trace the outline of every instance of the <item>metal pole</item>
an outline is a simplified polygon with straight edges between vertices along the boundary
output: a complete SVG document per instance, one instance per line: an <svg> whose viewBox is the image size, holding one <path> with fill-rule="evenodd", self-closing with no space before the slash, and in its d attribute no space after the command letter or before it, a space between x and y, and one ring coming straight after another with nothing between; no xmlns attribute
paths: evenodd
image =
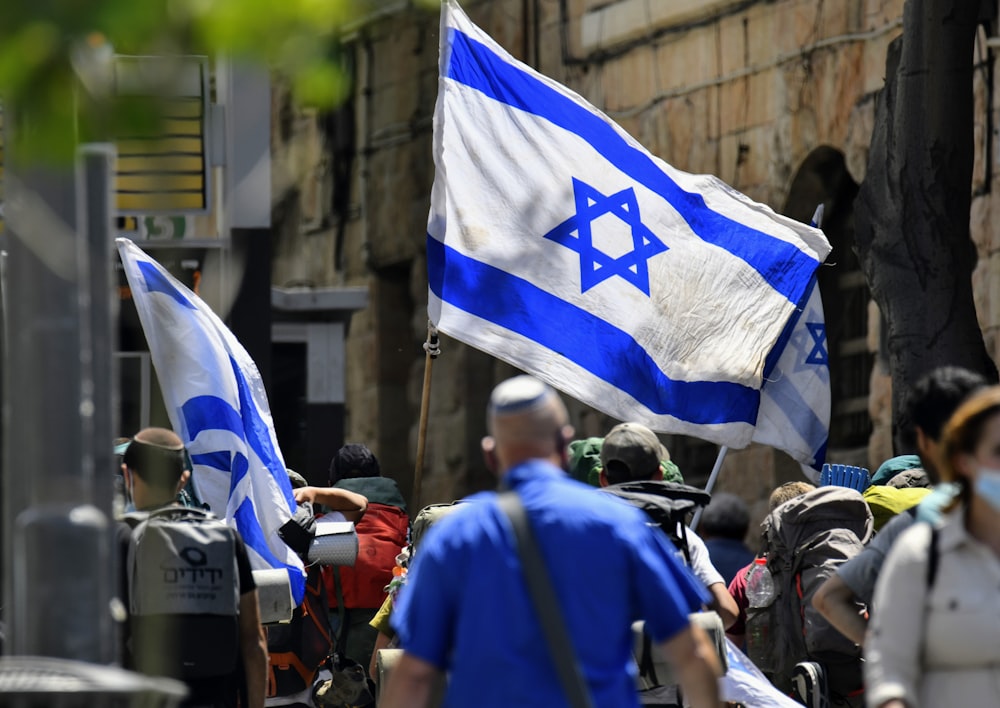
<svg viewBox="0 0 1000 708"><path fill-rule="evenodd" d="M720 472L724 460L729 448L723 445L719 447L719 452L717 458L705 487L706 492L711 493ZM691 530L696 530L704 507L699 507L695 513L690 526Z"/></svg>
<svg viewBox="0 0 1000 708"><path fill-rule="evenodd" d="M427 426L428 422L432 367L434 361L440 354L438 331L432 323L428 322L428 337L423 346L426 353L425 358L425 368L422 392L420 416L418 431L416 459L414 474L411 507L411 515L416 514L419 509L424 460Z"/></svg>
<svg viewBox="0 0 1000 708"><path fill-rule="evenodd" d="M9 628L7 652L110 664L114 657L113 633L109 612L111 589L110 491L99 499L95 479L110 476L110 470L96 470L94 454L87 463L85 450L110 445L112 440L84 440L84 429L97 434L93 376L83 372L93 364L89 262L79 257L86 205L72 169L30 167L17 161L16 141L12 141L10 170L5 175L6 196L5 213L9 230L6 281L7 309L7 356L4 368L4 439L18 443L5 445L3 477L4 571L4 616Z"/></svg>
<svg viewBox="0 0 1000 708"><path fill-rule="evenodd" d="M82 378L81 385L81 422L83 426L83 473L89 477L95 505L109 516L113 489L114 458L112 441L118 434L118 420L119 403L114 358L116 346L117 298L114 294L113 256L112 251L114 210L112 197L116 148L110 144L87 144L80 147L77 171L78 200L81 200L83 236L78 242L78 256L86 274L85 290L81 289L81 297L88 305L82 314L81 339Z"/></svg>

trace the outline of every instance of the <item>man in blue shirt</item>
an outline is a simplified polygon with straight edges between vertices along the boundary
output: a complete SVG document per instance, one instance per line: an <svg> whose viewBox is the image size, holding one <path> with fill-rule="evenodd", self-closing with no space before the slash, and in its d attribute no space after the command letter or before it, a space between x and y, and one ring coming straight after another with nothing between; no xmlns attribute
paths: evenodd
<svg viewBox="0 0 1000 708"><path fill-rule="evenodd" d="M642 512L569 478L562 470L567 462L567 443L572 434L564 404L552 389L530 376L519 376L501 383L492 393L488 411L489 436L482 441L488 465L500 478L501 486L515 490L525 506L539 549L551 576L577 660L595 706L638 707L631 622L644 618L646 630L673 662L687 701L697 708L718 706L718 660L704 632L690 624L687 615L709 599L703 587L679 564L665 538L646 525ZM391 618L404 652L385 689L380 708L427 707L432 689L443 671L449 675L444 705L457 707L568 706L528 590L510 526L493 493L481 493L435 525L424 540Z"/></svg>

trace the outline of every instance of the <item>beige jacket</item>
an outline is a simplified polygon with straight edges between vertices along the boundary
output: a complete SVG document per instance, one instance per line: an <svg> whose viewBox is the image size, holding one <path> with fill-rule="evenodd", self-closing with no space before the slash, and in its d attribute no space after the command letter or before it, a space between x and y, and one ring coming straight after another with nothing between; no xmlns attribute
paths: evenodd
<svg viewBox="0 0 1000 708"><path fill-rule="evenodd" d="M962 509L946 515L938 532L938 564L934 586L927 591L927 564L932 527L920 522L903 532L890 551L875 589L874 610L865 645L866 703L872 708L899 697L915 708L1000 706L1000 561L991 550L967 534L962 518Z"/></svg>

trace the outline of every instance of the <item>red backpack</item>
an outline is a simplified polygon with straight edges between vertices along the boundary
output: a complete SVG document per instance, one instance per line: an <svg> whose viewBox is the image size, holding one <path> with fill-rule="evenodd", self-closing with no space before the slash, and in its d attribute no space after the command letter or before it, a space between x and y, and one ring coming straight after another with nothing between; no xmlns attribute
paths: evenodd
<svg viewBox="0 0 1000 708"><path fill-rule="evenodd" d="M406 545L409 520L407 513L399 507L370 501L366 511L356 526L359 548L355 565L339 567L345 609L363 608L372 609L380 608L386 597L385 587L391 580L396 557ZM332 568L326 565L323 569L330 607L338 607Z"/></svg>

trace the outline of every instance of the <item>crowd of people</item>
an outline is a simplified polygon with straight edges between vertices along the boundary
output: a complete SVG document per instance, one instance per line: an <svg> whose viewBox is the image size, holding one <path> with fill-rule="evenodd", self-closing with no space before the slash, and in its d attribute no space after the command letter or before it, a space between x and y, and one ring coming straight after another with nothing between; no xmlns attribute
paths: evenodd
<svg viewBox="0 0 1000 708"><path fill-rule="evenodd" d="M372 450L360 444L345 445L331 461L327 486L312 486L291 470L295 499L304 509L295 529L308 535L322 518L354 521L360 547L352 567L309 567L309 602L296 609L291 632L262 625L247 551L239 535L189 501L190 461L177 435L159 427L140 431L123 448L122 475L127 502L119 532L120 592L130 612L121 629L125 666L183 679L190 688L189 706L458 706L659 706L784 705L789 696L806 705L914 708L958 700L964 705L1000 705L996 613L988 599L1000 584L1000 390L964 368L946 367L928 373L906 395L905 454L885 461L873 476L858 468L823 473L816 482L793 481L774 488L759 533L751 529L747 502L732 493L709 494L684 484L683 475L655 434L637 422L620 423L602 437L574 441L565 406L554 390L530 375L502 381L490 396L482 454L498 481L498 491L479 493L455 503L431 505L412 518L394 481L383 476ZM148 589L156 583L149 556L163 569L169 548L184 548L190 569L221 568L205 612ZM745 659L768 687L755 702L728 689L724 676Z"/></svg>

